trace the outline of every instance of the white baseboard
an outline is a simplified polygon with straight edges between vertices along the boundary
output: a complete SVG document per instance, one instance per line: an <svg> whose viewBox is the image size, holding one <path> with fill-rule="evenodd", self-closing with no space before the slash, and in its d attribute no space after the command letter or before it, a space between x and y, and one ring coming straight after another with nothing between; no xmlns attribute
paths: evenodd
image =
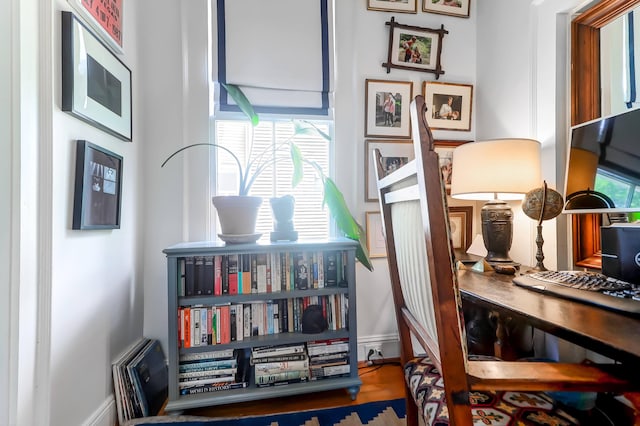
<svg viewBox="0 0 640 426"><path fill-rule="evenodd" d="M117 421L117 415L115 399L113 395L111 395L91 414L92 415L83 422L82 426L112 426L116 425Z"/></svg>
<svg viewBox="0 0 640 426"><path fill-rule="evenodd" d="M384 358L399 358L400 354L399 338L397 334L384 335L378 335L362 337L358 337L358 342L357 346L358 350L358 361L367 361L367 348L373 346L377 346L380 348Z"/></svg>

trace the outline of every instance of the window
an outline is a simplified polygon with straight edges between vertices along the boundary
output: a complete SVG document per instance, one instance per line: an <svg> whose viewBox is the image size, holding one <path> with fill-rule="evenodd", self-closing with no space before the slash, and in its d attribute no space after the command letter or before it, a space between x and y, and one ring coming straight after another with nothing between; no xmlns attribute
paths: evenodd
<svg viewBox="0 0 640 426"><path fill-rule="evenodd" d="M305 166L304 180L293 190L291 186L293 168L289 158L289 149L275 149L293 135L293 123L289 120L262 120L255 128L246 120L220 120L215 120L215 143L228 148L237 155L243 167L248 162L264 155L278 160L262 172L253 184L249 194L263 197L264 201L260 209L256 231L268 235L273 229L273 221L269 198L292 194L296 201L294 219L294 226L300 238L308 239L327 238L329 234L329 217L328 210L322 206L323 192L322 183L309 165ZM216 173L216 195L234 195L238 193L238 168L233 156L218 148L213 169ZM293 140L300 149L305 159L319 164L325 174L329 176L329 163L330 143L318 135L299 135ZM323 132L331 134L331 123L327 121L311 121Z"/></svg>
<svg viewBox="0 0 640 426"><path fill-rule="evenodd" d="M640 207L640 188L630 179L623 178L621 175L610 173L602 169L598 169L595 182L595 190L609 195L612 199L616 207Z"/></svg>

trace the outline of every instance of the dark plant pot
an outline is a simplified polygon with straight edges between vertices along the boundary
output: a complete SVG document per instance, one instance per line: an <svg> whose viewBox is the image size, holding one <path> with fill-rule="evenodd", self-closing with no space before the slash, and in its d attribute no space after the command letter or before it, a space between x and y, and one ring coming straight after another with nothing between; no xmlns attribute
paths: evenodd
<svg viewBox="0 0 640 426"><path fill-rule="evenodd" d="M213 196L212 201L218 213L218 217L221 225L221 233L225 235L245 235L254 234L255 230L258 212L262 201L262 197L246 196Z"/></svg>

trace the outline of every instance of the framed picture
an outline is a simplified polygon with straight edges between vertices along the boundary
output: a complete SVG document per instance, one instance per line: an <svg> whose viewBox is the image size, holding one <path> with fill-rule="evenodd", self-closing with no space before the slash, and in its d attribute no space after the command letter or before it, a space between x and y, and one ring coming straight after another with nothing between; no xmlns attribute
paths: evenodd
<svg viewBox="0 0 640 426"><path fill-rule="evenodd" d="M132 141L132 118L131 97L132 93L131 72L77 17L70 12L62 12L62 110L125 141Z"/></svg>
<svg viewBox="0 0 640 426"><path fill-rule="evenodd" d="M406 13L417 13L417 0L368 0L367 7L368 10L384 11Z"/></svg>
<svg viewBox="0 0 640 426"><path fill-rule="evenodd" d="M367 248L369 252L369 256L372 258L379 258L387 256L386 247L386 243L383 232L381 212L368 211L366 214L366 234Z"/></svg>
<svg viewBox="0 0 640 426"><path fill-rule="evenodd" d="M390 26L388 56L387 61L381 65L386 68L388 74L391 68L407 69L433 73L436 75L436 80L443 73L440 59L442 48L442 40L445 34L448 34L443 25L438 29L433 29L407 25L402 25L396 22L393 17L385 24Z"/></svg>
<svg viewBox="0 0 640 426"><path fill-rule="evenodd" d="M423 0L422 11L427 12L468 18L470 11L470 0Z"/></svg>
<svg viewBox="0 0 640 426"><path fill-rule="evenodd" d="M453 163L452 159L453 155L453 150L458 146L472 141L437 140L435 140L434 145L435 151L438 153L440 166L447 193L450 194L451 188L451 179L453 168Z"/></svg>
<svg viewBox="0 0 640 426"><path fill-rule="evenodd" d="M432 130L446 130L471 131L472 98L473 90L473 85L433 82L423 82L423 94L426 104L430 111L427 111L427 122Z"/></svg>
<svg viewBox="0 0 640 426"><path fill-rule="evenodd" d="M91 0L67 0L74 9L97 34L117 53L123 54L123 40L122 36L123 26L123 0L109 0L108 2Z"/></svg>
<svg viewBox="0 0 640 426"><path fill-rule="evenodd" d="M76 148L76 170L72 229L76 230L99 229L120 229L121 194L122 186L122 164L123 158L119 155L84 140L78 140Z"/></svg>
<svg viewBox="0 0 640 426"><path fill-rule="evenodd" d="M449 219L451 230L451 236L454 249L462 249L466 251L471 244L472 238L473 206L461 206L459 207L449 207Z"/></svg>
<svg viewBox="0 0 640 426"><path fill-rule="evenodd" d="M415 158L412 141L408 140L366 140L365 143L365 201L370 202L378 201L378 194L376 180L376 167L374 163L373 153L376 148L380 150L382 158L383 166L387 174L407 163Z"/></svg>
<svg viewBox="0 0 640 426"><path fill-rule="evenodd" d="M393 81L375 80L367 79L365 90L365 137L378 137L411 138L411 129L409 108L412 98L413 86L413 82Z"/></svg>

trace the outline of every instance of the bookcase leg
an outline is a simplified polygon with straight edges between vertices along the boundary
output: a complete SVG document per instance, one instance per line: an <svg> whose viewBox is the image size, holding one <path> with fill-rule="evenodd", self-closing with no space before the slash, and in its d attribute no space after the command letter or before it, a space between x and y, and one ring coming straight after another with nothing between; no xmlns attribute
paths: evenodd
<svg viewBox="0 0 640 426"><path fill-rule="evenodd" d="M347 389L347 390L349 393L352 401L355 400L360 389L360 386L352 386L348 388Z"/></svg>

